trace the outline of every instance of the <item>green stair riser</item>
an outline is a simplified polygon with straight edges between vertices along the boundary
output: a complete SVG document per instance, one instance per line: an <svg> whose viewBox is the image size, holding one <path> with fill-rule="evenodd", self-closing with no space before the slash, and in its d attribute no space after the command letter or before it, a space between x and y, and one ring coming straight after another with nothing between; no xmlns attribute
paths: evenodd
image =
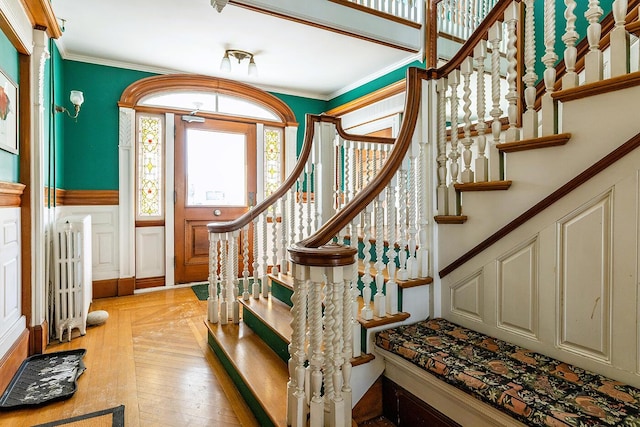
<svg viewBox="0 0 640 427"><path fill-rule="evenodd" d="M256 418L260 426L276 427L275 426L267 414L235 368L224 352L219 346L212 334L209 331L208 336L208 343L213 352L214 352L227 372Z"/></svg>
<svg viewBox="0 0 640 427"><path fill-rule="evenodd" d="M249 327L286 363L287 363L289 359L288 347L288 343L284 340L270 328L259 318L252 312L246 308L243 308L243 323Z"/></svg>
<svg viewBox="0 0 640 427"><path fill-rule="evenodd" d="M293 293L292 290L273 279L271 279L271 296L286 304L291 307L293 305L291 301L291 297Z"/></svg>

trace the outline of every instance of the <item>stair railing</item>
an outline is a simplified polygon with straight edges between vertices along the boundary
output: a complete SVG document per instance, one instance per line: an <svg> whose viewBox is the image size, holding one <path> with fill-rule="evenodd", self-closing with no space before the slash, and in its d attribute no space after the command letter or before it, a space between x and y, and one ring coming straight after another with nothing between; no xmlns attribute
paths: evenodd
<svg viewBox="0 0 640 427"><path fill-rule="evenodd" d="M347 5L352 5L363 10L369 10L383 16L387 15L391 17L417 24L422 24L424 19L424 0L329 0L337 3L341 3Z"/></svg>
<svg viewBox="0 0 640 427"><path fill-rule="evenodd" d="M384 162L379 162L377 153L363 177L372 176L371 181L366 185L354 182L350 175L354 164L350 161L345 162L346 193L339 211L310 236L290 246L288 250L293 267L294 287L292 314L293 337L290 346L287 421L290 426L307 426L307 415L311 426L346 426L351 424L351 357L359 351L359 340L353 337L361 330L355 322L357 307L354 302L358 280L356 263L357 241L355 237L361 234L364 245L365 269L363 296L364 308L361 317L372 318L374 311L382 315L386 310L382 293L374 297L375 307L370 306L372 289L368 286L375 280L368 271L371 259L370 232L375 229L376 249L375 281L382 285L384 228L396 230L395 212L416 212L405 217L404 228L398 228L408 240L413 238L410 234L421 235L423 222L427 215L426 198L407 197L408 193L417 194L426 188L426 184L418 181L428 176L425 170L427 150L417 120L423 93L422 80L426 75L424 70L408 69L405 113L399 133L391 150L382 150ZM390 198L394 204L385 204L386 194L399 194ZM411 263L410 270L420 270ZM416 258L415 253L404 258ZM399 253L407 253L401 246ZM400 268L407 269L406 261ZM426 235L423 248L427 248Z"/></svg>
<svg viewBox="0 0 640 427"><path fill-rule="evenodd" d="M629 73L629 34L625 28L629 16L635 17L638 13L628 13L628 1L615 0L612 5L613 29L607 38L610 55L610 71L606 70L603 59L604 40L601 35L601 20L603 13L598 0L590 0L585 14L588 49L582 70L577 68L577 41L582 37L576 31L576 0L564 1L565 29L557 28L555 19L557 1L553 0L538 2L533 0L513 1L500 0L480 27L450 62L436 71L438 113L436 166L438 171L437 194L437 212L440 219L462 216L459 192L484 188L503 188L508 185L502 164L504 151L516 149L517 144L541 137L553 138L558 132L558 89L565 90L602 81L606 71L613 77ZM565 44L563 67L557 66L558 54L555 50L556 33ZM534 67L539 60L545 67L542 79L543 91L537 89L538 75ZM544 40L545 52L535 52L536 33ZM534 21L534 7L543 7L544 22ZM500 55L499 46L506 41L506 57ZM562 75L558 76L558 69L562 69ZM542 98L537 104L537 94Z"/></svg>

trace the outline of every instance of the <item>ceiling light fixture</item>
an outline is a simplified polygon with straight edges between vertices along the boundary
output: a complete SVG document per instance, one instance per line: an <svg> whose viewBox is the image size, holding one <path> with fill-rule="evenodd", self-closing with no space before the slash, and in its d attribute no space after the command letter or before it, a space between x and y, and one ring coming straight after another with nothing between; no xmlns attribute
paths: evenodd
<svg viewBox="0 0 640 427"><path fill-rule="evenodd" d="M231 72L231 64L230 57L237 59L238 63L246 59L249 59L248 70L248 76L257 76L258 73L257 66L254 60L254 55L250 52L239 50L229 49L226 50L220 66L221 71L227 72Z"/></svg>
<svg viewBox="0 0 640 427"><path fill-rule="evenodd" d="M227 5L228 1L229 0L211 0L211 6L213 7L220 13L225 6Z"/></svg>
<svg viewBox="0 0 640 427"><path fill-rule="evenodd" d="M74 105L75 111L75 115L72 116L68 109L64 107L56 105L54 107L55 112L66 112L68 116L72 118L77 120L78 115L80 110L80 108L84 101L84 99L82 91L74 90L70 90L70 102Z"/></svg>

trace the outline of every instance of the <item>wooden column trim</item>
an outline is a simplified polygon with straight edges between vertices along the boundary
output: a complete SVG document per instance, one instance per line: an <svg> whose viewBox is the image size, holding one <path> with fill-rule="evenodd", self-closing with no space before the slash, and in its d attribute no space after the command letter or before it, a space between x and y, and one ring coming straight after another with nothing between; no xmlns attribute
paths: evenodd
<svg viewBox="0 0 640 427"><path fill-rule="evenodd" d="M72 190L56 189L56 206L72 206L95 205L119 205L119 190Z"/></svg>
<svg viewBox="0 0 640 427"><path fill-rule="evenodd" d="M294 244L288 248L290 260L295 264L307 266L336 267L350 265L355 263L355 256L358 251L354 248L343 246L332 242L326 245L316 248L308 248Z"/></svg>

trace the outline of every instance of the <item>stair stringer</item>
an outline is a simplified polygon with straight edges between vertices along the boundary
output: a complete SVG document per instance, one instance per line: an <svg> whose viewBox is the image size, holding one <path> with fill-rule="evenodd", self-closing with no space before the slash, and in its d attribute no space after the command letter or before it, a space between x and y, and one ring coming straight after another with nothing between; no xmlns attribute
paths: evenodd
<svg viewBox="0 0 640 427"><path fill-rule="evenodd" d="M640 123L637 118L637 110L633 108L640 96L640 87L631 87L626 89L592 96L567 102L559 105L559 132L571 133L571 138L566 145L505 154L505 179L513 181L512 187L505 191L481 192L465 192L461 194L462 214L469 217L464 224L437 226L437 270L442 269L548 195L640 131Z"/></svg>
<svg viewBox="0 0 640 427"><path fill-rule="evenodd" d="M442 316L458 324L632 385L640 386L640 327L637 321L640 304L638 261L640 257L640 147L626 155L443 278L436 280L440 288Z"/></svg>
<svg viewBox="0 0 640 427"><path fill-rule="evenodd" d="M367 363L366 363L355 366L352 369L351 381L352 395L352 407L356 405L382 374L385 368L384 359L379 357L376 357Z"/></svg>

